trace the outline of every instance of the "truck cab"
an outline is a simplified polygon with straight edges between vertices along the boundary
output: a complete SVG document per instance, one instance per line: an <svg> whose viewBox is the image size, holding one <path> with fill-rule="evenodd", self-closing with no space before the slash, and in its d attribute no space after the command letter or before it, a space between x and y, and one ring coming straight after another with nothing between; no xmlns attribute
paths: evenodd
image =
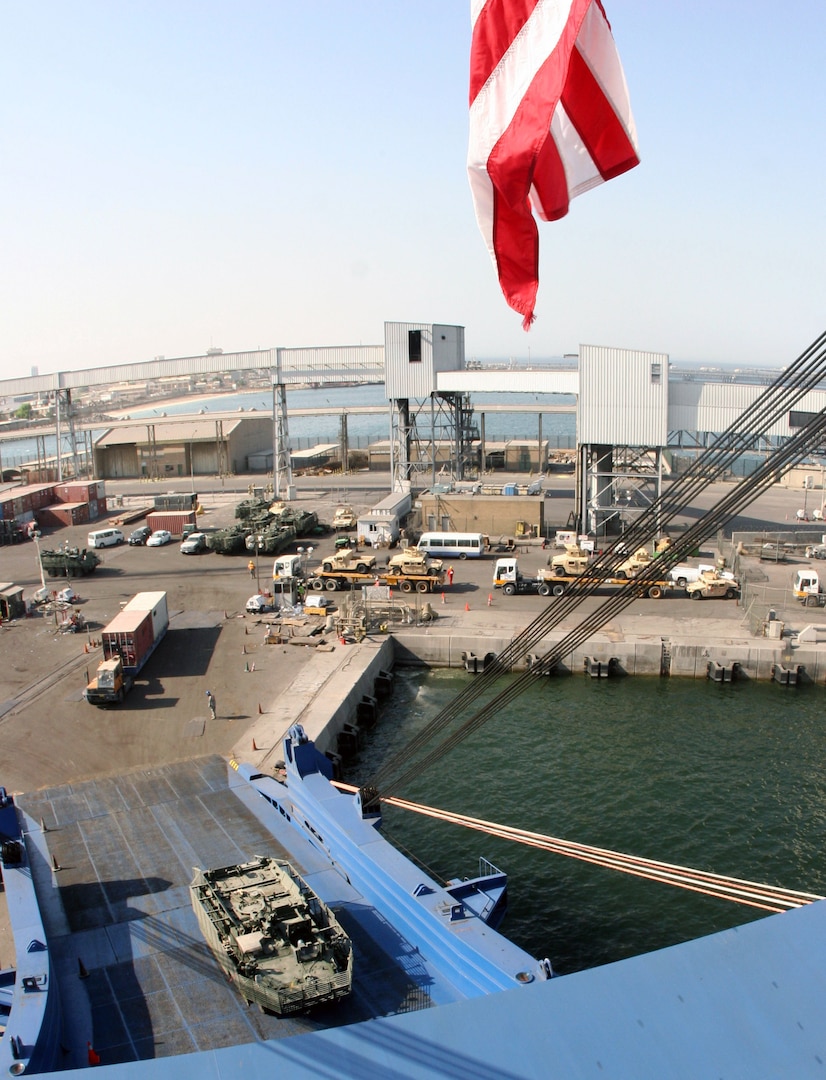
<svg viewBox="0 0 826 1080"><path fill-rule="evenodd" d="M818 572L814 569L797 569L793 584L793 592L796 598L807 606L826 606L826 595L823 594Z"/></svg>
<svg viewBox="0 0 826 1080"><path fill-rule="evenodd" d="M292 554L279 556L274 560L272 576L274 580L279 579L290 579L303 577L303 562L301 554Z"/></svg>
<svg viewBox="0 0 826 1080"><path fill-rule="evenodd" d="M121 656L116 656L100 662L95 675L86 688L85 695L89 703L100 705L123 701L127 688L123 667L123 662Z"/></svg>
<svg viewBox="0 0 826 1080"><path fill-rule="evenodd" d="M543 576L532 578L527 577L519 570L517 558L501 558L496 560L493 577L493 587L502 589L504 594L509 596L519 594L538 594L547 597L551 592L551 585ZM557 587L561 590L561 585Z"/></svg>

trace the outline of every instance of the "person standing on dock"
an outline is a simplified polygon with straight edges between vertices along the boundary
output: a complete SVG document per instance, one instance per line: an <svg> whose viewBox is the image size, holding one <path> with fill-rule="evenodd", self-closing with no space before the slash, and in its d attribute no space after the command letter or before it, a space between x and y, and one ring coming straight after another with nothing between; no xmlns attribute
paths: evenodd
<svg viewBox="0 0 826 1080"><path fill-rule="evenodd" d="M208 706L211 719L214 720L217 718L216 705L216 700L211 691L207 690L206 692L208 700Z"/></svg>

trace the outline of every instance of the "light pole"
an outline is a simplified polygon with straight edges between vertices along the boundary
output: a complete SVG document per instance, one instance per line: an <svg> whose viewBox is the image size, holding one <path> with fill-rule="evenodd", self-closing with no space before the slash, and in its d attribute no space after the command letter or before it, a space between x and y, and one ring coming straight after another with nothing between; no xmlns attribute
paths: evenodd
<svg viewBox="0 0 826 1080"><path fill-rule="evenodd" d="M43 596L43 599L45 599L46 590L45 579L39 543L39 536L34 535L32 538L36 547L37 557Z"/></svg>

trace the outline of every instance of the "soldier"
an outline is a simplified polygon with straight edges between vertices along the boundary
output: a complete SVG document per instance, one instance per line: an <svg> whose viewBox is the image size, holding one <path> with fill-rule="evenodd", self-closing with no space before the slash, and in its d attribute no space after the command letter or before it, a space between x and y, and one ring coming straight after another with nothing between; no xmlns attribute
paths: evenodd
<svg viewBox="0 0 826 1080"><path fill-rule="evenodd" d="M216 701L214 696L211 691L207 690L206 692L208 700L208 706L211 719L215 720L217 718L216 705Z"/></svg>

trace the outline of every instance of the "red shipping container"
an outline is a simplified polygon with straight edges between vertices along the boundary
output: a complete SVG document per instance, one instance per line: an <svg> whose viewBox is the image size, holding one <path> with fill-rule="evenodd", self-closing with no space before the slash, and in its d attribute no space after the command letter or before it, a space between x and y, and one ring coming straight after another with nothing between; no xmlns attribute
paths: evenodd
<svg viewBox="0 0 826 1080"><path fill-rule="evenodd" d="M154 640L154 631L151 611L123 610L101 631L104 659L110 659L118 655L122 657L125 673L132 674L139 670L152 648Z"/></svg>
<svg viewBox="0 0 826 1080"><path fill-rule="evenodd" d="M89 522L89 503L66 504L61 502L38 510L37 515L40 524L44 526L55 527L70 525L84 524Z"/></svg>
<svg viewBox="0 0 826 1080"><path fill-rule="evenodd" d="M164 529L170 532L174 538L182 535L184 525L189 524L197 525L197 517L195 511L160 511L147 514L145 523L154 531Z"/></svg>

